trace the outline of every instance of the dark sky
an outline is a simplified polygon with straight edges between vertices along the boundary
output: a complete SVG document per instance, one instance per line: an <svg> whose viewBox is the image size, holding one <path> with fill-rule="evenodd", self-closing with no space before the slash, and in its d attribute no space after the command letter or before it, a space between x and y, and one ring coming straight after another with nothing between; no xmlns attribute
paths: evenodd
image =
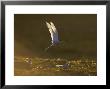
<svg viewBox="0 0 110 89"><path fill-rule="evenodd" d="M98 55L96 54L97 52L97 15L95 14L15 14L14 17L14 40L15 40L14 44L15 52L15 56L19 56L17 55L24 56L39 56L40 54L45 55L43 51L44 51L45 48L49 46L51 41L49 32L47 27L46 26L45 21L50 22L48 21L52 21L55 25L58 31L60 40L63 41L66 45L64 48L67 46L68 49L73 50L75 54L80 56L81 55L94 56Z"/></svg>

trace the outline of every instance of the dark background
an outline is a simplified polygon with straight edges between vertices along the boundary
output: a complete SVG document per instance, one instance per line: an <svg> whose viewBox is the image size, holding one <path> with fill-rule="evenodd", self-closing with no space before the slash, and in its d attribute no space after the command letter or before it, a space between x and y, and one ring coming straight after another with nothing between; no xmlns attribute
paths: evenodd
<svg viewBox="0 0 110 89"><path fill-rule="evenodd" d="M14 46L15 56L30 56L30 57L34 56L41 57L63 57L67 57L68 54L70 56L68 57L79 56L83 56L96 57L97 55L97 15L95 14L15 14L14 17ZM48 47L51 43L50 33L49 32L45 22L47 21L48 22L52 21L55 25L57 29L59 34L59 39L64 42L63 43L64 45L58 48L61 51L58 51L52 54L52 52L46 52L44 51L46 47Z"/></svg>

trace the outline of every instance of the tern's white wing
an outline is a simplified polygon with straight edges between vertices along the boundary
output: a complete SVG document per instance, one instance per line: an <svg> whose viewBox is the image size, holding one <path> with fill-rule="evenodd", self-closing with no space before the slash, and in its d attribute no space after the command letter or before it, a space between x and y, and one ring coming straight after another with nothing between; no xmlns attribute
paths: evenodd
<svg viewBox="0 0 110 89"><path fill-rule="evenodd" d="M47 22L46 23L47 27L50 29L51 29L51 25Z"/></svg>
<svg viewBox="0 0 110 89"><path fill-rule="evenodd" d="M51 33L52 44L58 43L59 42L58 37L58 33L56 29L56 28L52 22L50 22L50 25L47 21L46 24L49 29L50 35Z"/></svg>
<svg viewBox="0 0 110 89"><path fill-rule="evenodd" d="M58 34L57 30L55 26L51 21L50 23L51 27L53 31L53 44L58 43L59 43Z"/></svg>
<svg viewBox="0 0 110 89"><path fill-rule="evenodd" d="M47 22L46 23L46 24L49 29L50 35L51 33L52 35L53 31L50 24Z"/></svg>
<svg viewBox="0 0 110 89"><path fill-rule="evenodd" d="M51 37L52 41L53 39L53 33L54 33L52 29L50 24L47 22L46 23L46 24L49 29L49 30Z"/></svg>
<svg viewBox="0 0 110 89"><path fill-rule="evenodd" d="M54 33L58 33L55 26L51 21L50 23L52 30L53 28Z"/></svg>

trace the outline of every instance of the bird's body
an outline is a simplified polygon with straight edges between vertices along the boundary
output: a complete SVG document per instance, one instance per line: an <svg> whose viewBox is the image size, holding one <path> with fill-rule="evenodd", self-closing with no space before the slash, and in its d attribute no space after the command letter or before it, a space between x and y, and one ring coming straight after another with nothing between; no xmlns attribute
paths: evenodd
<svg viewBox="0 0 110 89"><path fill-rule="evenodd" d="M52 44L47 48L46 49L50 48L50 47L55 45L59 43L60 42L58 37L58 33L56 28L54 24L51 22L50 21L50 25L47 21L46 24L49 30L51 37L51 42Z"/></svg>

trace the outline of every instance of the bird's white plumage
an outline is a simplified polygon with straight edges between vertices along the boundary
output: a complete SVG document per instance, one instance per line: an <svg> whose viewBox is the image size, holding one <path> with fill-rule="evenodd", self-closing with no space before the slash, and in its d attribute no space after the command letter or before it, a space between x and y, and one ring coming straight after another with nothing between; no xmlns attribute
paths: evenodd
<svg viewBox="0 0 110 89"><path fill-rule="evenodd" d="M47 27L50 29L51 29L51 25L47 22L46 23Z"/></svg>
<svg viewBox="0 0 110 89"><path fill-rule="evenodd" d="M54 33L58 33L55 26L51 21L50 23L51 27L54 32Z"/></svg>
<svg viewBox="0 0 110 89"><path fill-rule="evenodd" d="M47 21L46 24L49 30L51 37L52 41L52 45L53 44L59 43L58 34L57 30L54 24L52 23L54 22L50 22L50 25Z"/></svg>

